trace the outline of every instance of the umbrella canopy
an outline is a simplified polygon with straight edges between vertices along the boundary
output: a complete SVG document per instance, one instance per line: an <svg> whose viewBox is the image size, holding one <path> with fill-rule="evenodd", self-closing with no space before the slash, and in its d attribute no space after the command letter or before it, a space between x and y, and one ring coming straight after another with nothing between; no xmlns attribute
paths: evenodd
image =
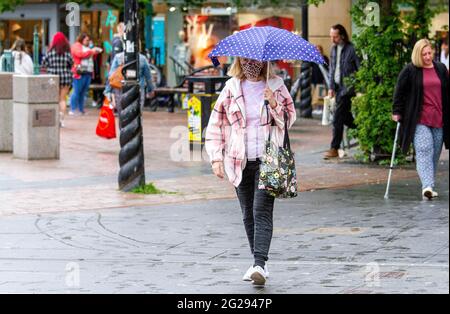
<svg viewBox="0 0 450 314"><path fill-rule="evenodd" d="M237 33L227 37L218 43L209 56L216 67L220 64L217 57L222 56L234 56L247 58L262 61L289 60L299 60L321 64L325 63L323 57L315 46L302 38L286 30L268 26L263 27L253 27L249 29L241 31Z"/></svg>

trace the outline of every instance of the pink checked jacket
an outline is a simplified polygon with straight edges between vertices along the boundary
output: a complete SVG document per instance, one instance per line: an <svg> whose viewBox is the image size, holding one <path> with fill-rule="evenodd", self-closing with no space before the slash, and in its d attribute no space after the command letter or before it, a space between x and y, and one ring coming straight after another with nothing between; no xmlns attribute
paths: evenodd
<svg viewBox="0 0 450 314"><path fill-rule="evenodd" d="M242 173L247 161L245 139L246 124L245 101L241 87L241 81L236 78L231 78L226 84L219 96L210 117L205 136L205 149L210 158L211 163L214 161L223 161L225 172L230 182L236 187L239 185L242 179ZM296 111L290 94L280 77L274 77L267 82L269 87L273 92L278 105L273 110L269 104L268 111L262 102L261 104L260 117L260 124L263 128L266 140L267 141L273 118L276 125L273 127L271 139L277 146L282 146L284 137L284 112L288 112L288 128L290 128L296 119ZM269 113L269 118L267 115L267 110Z"/></svg>

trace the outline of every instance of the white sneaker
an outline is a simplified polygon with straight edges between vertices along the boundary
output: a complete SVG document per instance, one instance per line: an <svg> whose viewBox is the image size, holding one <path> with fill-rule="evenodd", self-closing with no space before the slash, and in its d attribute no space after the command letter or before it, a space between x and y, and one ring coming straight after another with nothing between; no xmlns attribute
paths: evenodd
<svg viewBox="0 0 450 314"><path fill-rule="evenodd" d="M251 275L252 283L255 285L261 286L265 285L266 281L266 275L264 269L259 266L255 266L253 269L253 273Z"/></svg>
<svg viewBox="0 0 450 314"><path fill-rule="evenodd" d="M252 281L251 276L251 275L253 272L253 265L249 267L249 268L244 275L242 279L244 281Z"/></svg>
<svg viewBox="0 0 450 314"><path fill-rule="evenodd" d="M69 111L68 115L72 116L76 114L72 111Z"/></svg>
<svg viewBox="0 0 450 314"><path fill-rule="evenodd" d="M426 187L428 188L423 189L422 193L423 197L429 199L427 200L431 200L433 197L433 191L430 187Z"/></svg>
<svg viewBox="0 0 450 314"><path fill-rule="evenodd" d="M438 193L433 190L432 193L432 197L435 198L436 198L440 195Z"/></svg>
<svg viewBox="0 0 450 314"><path fill-rule="evenodd" d="M249 268L245 274L242 279L244 281L252 281L251 276L254 271L254 269L253 265L249 267ZM267 278L269 278L269 273L267 265L267 263L264 268L265 276Z"/></svg>

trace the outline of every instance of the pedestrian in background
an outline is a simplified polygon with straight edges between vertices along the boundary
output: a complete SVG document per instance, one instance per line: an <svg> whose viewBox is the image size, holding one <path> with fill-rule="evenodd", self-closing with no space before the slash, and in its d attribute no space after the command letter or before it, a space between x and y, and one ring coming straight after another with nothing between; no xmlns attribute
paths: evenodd
<svg viewBox="0 0 450 314"><path fill-rule="evenodd" d="M292 99L284 83L283 79L274 75L272 71L268 71L267 63L249 59L237 57L234 61L228 74L233 77L228 80L217 101L211 114L205 137L205 148L210 158L214 174L222 179L227 175L228 179L235 187L243 215L243 222L254 261L243 277L243 281L252 281L257 285L264 285L269 274L266 263L268 259L273 230L273 218L274 198L266 190L258 189L261 159L264 152L265 142L268 138L272 123L275 123L274 129L282 136L272 136L271 140L275 142L276 147L283 146L284 130L285 122L290 128L296 119L296 113ZM288 115L288 121L283 120L285 111ZM270 78L266 86L266 76ZM265 105L264 100L270 102Z"/></svg>
<svg viewBox="0 0 450 314"><path fill-rule="evenodd" d="M439 196L435 189L435 177L442 148L444 141L447 150L449 146L449 140L448 81L448 71L443 63L433 61L434 55L431 43L426 39L421 39L415 44L412 54L412 62L405 66L399 75L394 93L392 119L401 123L400 142L403 153L407 153L412 142L416 153L416 168L422 184L422 197L430 199Z"/></svg>
<svg viewBox="0 0 450 314"><path fill-rule="evenodd" d="M64 119L67 105L66 103L66 99L72 84L72 73L73 59L70 50L70 45L68 40L62 32L57 32L54 36L48 50L47 54L43 57L42 66L46 68L47 73L57 75L59 76L59 94L60 126L64 128Z"/></svg>
<svg viewBox="0 0 450 314"><path fill-rule="evenodd" d="M328 73L328 69L329 59L324 53L323 47L321 45L317 45L316 47L324 59L327 64L321 65L315 63L311 63L312 72L311 76L312 92L313 98L312 102L313 106L317 104L321 96L321 90L322 92L321 85L323 88L327 87L327 83L325 77L325 73ZM323 67L324 72L322 72L321 67Z"/></svg>
<svg viewBox="0 0 450 314"><path fill-rule="evenodd" d="M110 64L114 58L116 54L124 51L124 39L125 23L121 22L117 24L116 29L117 33L113 35L112 45L112 49L110 57Z"/></svg>
<svg viewBox="0 0 450 314"><path fill-rule="evenodd" d="M330 37L333 44L331 49L329 78L330 84L328 95L330 97L336 97L336 107L333 122L333 136L330 149L325 153L324 158L326 159L339 157L338 150L343 139L344 125L350 128L355 128L354 119L351 110L351 98L355 96L355 91L345 86L344 80L359 70L359 60L356 54L355 49L349 38L347 31L341 24L335 24L330 31Z"/></svg>
<svg viewBox="0 0 450 314"><path fill-rule="evenodd" d="M449 69L449 42L448 33L441 46L441 49L440 62L444 64L447 68L448 71Z"/></svg>
<svg viewBox="0 0 450 314"><path fill-rule="evenodd" d="M25 41L21 38L16 40L11 48L14 61L14 73L18 74L33 75L33 66L34 68L33 62L28 52Z"/></svg>
<svg viewBox="0 0 450 314"><path fill-rule="evenodd" d="M311 83L315 89L317 85L321 84L325 84L325 80L324 75L320 69L319 65L315 63L311 63L312 69L312 74ZM318 45L316 46L320 53L323 57L326 63L327 64L323 65L324 68L327 72L328 70L329 59L324 53L324 51L322 45Z"/></svg>
<svg viewBox="0 0 450 314"><path fill-rule="evenodd" d="M154 97L155 92L154 91L155 87L152 81L150 66L145 56L141 52L139 55L139 73L140 95L140 106L142 111L145 103L145 99ZM121 109L120 100L121 102L122 89L112 88L107 79L106 86L104 92L105 96L112 100L114 94L114 104L118 114L120 114ZM109 72L108 77L111 77L115 71L121 71L124 63L124 52L119 52L121 53L116 54L114 58Z"/></svg>
<svg viewBox="0 0 450 314"><path fill-rule="evenodd" d="M94 65L92 56L102 52L102 49L97 47L89 48L90 37L85 33L81 33L78 37L76 42L72 45L71 50L72 56L74 61L74 65L72 69L73 75L73 92L70 101L71 111L70 109L69 115L74 115L77 108L81 114L85 114L84 108L84 104L94 70Z"/></svg>

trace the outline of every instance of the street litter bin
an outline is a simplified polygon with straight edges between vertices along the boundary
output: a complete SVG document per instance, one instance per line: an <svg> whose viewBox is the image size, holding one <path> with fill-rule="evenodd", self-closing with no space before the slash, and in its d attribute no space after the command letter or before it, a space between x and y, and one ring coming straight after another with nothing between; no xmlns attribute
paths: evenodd
<svg viewBox="0 0 450 314"><path fill-rule="evenodd" d="M218 96L218 92L223 88L224 84L230 77L224 76L190 76L186 78L188 82L188 111L187 109L190 149L192 151L202 151L205 141L205 130L208 124L208 122ZM197 83L202 83L204 87L201 92L198 91L194 91L194 84L197 85ZM216 85L221 84L219 89L216 92Z"/></svg>

